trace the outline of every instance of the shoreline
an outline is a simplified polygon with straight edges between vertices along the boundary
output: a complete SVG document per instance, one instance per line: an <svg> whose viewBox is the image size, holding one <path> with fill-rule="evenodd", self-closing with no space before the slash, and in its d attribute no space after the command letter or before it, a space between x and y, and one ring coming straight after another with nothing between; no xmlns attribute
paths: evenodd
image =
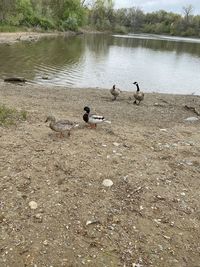
<svg viewBox="0 0 200 267"><path fill-rule="evenodd" d="M41 38L46 37L52 37L61 36L68 37L73 36L79 34L79 33L74 32L70 31L64 32L37 32L29 31L31 32L26 31L28 32L0 32L0 44L12 44L21 41L37 41Z"/></svg>

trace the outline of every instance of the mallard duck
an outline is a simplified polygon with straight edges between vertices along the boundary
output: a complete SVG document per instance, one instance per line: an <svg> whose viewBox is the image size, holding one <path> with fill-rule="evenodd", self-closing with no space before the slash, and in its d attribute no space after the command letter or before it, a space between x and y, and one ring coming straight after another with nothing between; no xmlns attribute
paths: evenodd
<svg viewBox="0 0 200 267"><path fill-rule="evenodd" d="M134 98L135 98L134 104L138 104L139 105L140 103L144 98L144 93L140 91L140 90L139 86L137 82L132 83L135 84L137 88L137 90L134 94ZM138 100L138 103L137 102Z"/></svg>
<svg viewBox="0 0 200 267"><path fill-rule="evenodd" d="M83 116L83 120L90 125L91 128L96 128L97 124L104 122L111 123L111 122L106 120L104 116L97 115L91 114L90 113L90 108L86 106L85 108L84 106L84 111L86 111L86 112Z"/></svg>
<svg viewBox="0 0 200 267"><path fill-rule="evenodd" d="M60 137L63 137L66 132L68 133L68 136L70 136L71 132L70 132L72 128L75 128L79 126L80 125L74 122L72 122L68 120L64 120L56 121L55 117L53 116L48 116L45 122L51 121L50 122L49 127L54 131L58 132L60 133Z"/></svg>
<svg viewBox="0 0 200 267"><path fill-rule="evenodd" d="M110 93L114 96L113 101L115 101L117 97L118 97L121 92L121 90L117 88L116 89L116 85L113 85L112 89L110 89Z"/></svg>

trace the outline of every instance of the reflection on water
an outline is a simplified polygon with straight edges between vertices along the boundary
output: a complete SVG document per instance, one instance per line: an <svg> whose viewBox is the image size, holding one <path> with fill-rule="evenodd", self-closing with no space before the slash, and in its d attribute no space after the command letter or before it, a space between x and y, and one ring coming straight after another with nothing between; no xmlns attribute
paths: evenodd
<svg viewBox="0 0 200 267"><path fill-rule="evenodd" d="M0 75L2 78L10 76L23 76L31 81L42 84L52 84L76 87L91 87L110 88L114 83L124 90L130 91L135 89L132 83L137 80L145 92L181 93L192 94L190 93L200 94L200 40L195 38L193 43L192 39L176 38L160 37L139 35L127 36L116 36L96 34L67 38L62 37L52 38L46 38L34 43L22 42L10 46L4 45L0 45ZM44 76L48 76L48 80L41 79Z"/></svg>

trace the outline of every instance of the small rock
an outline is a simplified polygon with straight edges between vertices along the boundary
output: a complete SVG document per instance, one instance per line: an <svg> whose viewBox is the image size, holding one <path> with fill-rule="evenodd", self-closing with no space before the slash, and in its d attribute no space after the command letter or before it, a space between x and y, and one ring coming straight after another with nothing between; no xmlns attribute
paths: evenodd
<svg viewBox="0 0 200 267"><path fill-rule="evenodd" d="M120 145L119 143L115 142L112 144L117 147L121 146Z"/></svg>
<svg viewBox="0 0 200 267"><path fill-rule="evenodd" d="M0 223L2 223L4 221L5 217L3 214L0 214Z"/></svg>
<svg viewBox="0 0 200 267"><path fill-rule="evenodd" d="M183 120L187 121L192 122L199 120L199 118L195 117L189 117Z"/></svg>
<svg viewBox="0 0 200 267"><path fill-rule="evenodd" d="M43 74L42 79L47 80L50 78L46 75L44 75Z"/></svg>
<svg viewBox="0 0 200 267"><path fill-rule="evenodd" d="M42 216L42 214L40 213L37 214L33 217L35 217L35 221L38 222L40 222L41 223L43 219Z"/></svg>
<svg viewBox="0 0 200 267"><path fill-rule="evenodd" d="M46 246L48 245L48 241L46 240L42 243Z"/></svg>
<svg viewBox="0 0 200 267"><path fill-rule="evenodd" d="M89 220L86 222L86 226L93 224L101 223L98 221L100 220Z"/></svg>
<svg viewBox="0 0 200 267"><path fill-rule="evenodd" d="M159 224L161 223L161 219L154 219L154 223L155 221L158 225Z"/></svg>
<svg viewBox="0 0 200 267"><path fill-rule="evenodd" d="M106 179L103 181L103 185L106 187L111 187L113 184L112 180L108 179Z"/></svg>
<svg viewBox="0 0 200 267"><path fill-rule="evenodd" d="M29 203L29 207L34 210L37 209L38 205L35 201L30 201Z"/></svg>
<svg viewBox="0 0 200 267"><path fill-rule="evenodd" d="M164 235L163 237L168 240L172 239L170 238L172 237L166 236Z"/></svg>

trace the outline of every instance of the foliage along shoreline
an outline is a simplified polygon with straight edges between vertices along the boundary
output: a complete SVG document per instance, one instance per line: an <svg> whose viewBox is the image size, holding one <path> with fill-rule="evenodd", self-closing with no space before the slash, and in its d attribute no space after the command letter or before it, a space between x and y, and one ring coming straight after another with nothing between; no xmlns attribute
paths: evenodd
<svg viewBox="0 0 200 267"><path fill-rule="evenodd" d="M91 31L102 31L118 33L139 33L162 34L174 36L192 37L196 37L200 38L200 15L193 15L193 7L190 5L182 7L183 13L182 15L162 10L150 13L144 13L140 8L134 7L130 8L114 9L114 0L91 0L88 6L87 1L81 0L11 0L9 1L0 1L0 32L6 32L29 31L30 29L37 32L68 31L77 31L81 28Z"/></svg>

